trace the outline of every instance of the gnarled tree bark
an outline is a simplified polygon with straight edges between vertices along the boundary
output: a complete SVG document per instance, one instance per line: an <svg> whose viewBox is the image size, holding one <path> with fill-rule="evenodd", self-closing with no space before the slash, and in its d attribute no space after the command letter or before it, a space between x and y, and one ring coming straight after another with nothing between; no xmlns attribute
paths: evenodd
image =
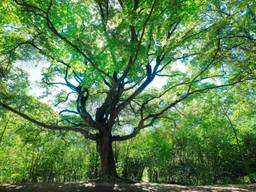
<svg viewBox="0 0 256 192"><path fill-rule="evenodd" d="M101 179L109 181L114 180L119 177L118 176L116 170L116 166L115 162L113 149L112 144L112 136L110 132L106 132L108 133L101 134L97 140L96 141L97 146L97 150L99 154L101 163L101 170L100 175Z"/></svg>

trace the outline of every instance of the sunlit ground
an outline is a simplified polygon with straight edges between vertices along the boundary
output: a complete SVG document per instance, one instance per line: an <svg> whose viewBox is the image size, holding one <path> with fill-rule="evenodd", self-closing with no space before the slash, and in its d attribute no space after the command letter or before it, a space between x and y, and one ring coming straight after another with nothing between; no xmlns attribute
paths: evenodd
<svg viewBox="0 0 256 192"><path fill-rule="evenodd" d="M186 186L171 184L144 183L127 184L123 183L116 184L104 183L74 183L64 184L40 183L38 184L33 184L19 185L21 186L16 185L12 185L6 184L0 186L0 192L59 192L99 192L118 191L141 192L152 192L156 191L163 192L251 192L256 191L256 184L244 185L236 185L214 186Z"/></svg>

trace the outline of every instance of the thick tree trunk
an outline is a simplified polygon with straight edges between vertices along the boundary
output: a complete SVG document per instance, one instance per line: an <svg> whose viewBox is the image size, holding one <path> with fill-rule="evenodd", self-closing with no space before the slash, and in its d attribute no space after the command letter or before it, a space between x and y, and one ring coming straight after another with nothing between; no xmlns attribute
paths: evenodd
<svg viewBox="0 0 256 192"><path fill-rule="evenodd" d="M118 176L116 172L116 167L115 163L113 150L112 145L112 139L111 134L105 134L107 135L102 135L97 141L97 149L100 156L101 164L101 174L100 172L101 179L109 181L112 181L119 177Z"/></svg>

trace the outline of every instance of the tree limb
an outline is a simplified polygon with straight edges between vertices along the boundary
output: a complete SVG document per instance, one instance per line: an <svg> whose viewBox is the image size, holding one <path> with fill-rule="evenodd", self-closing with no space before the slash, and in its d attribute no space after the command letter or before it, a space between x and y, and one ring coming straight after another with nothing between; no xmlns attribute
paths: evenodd
<svg viewBox="0 0 256 192"><path fill-rule="evenodd" d="M151 7L150 11L145 20L142 27L142 31L140 35L139 42L138 40L137 46L135 51L135 55L133 56L134 57L130 56L127 67L125 69L120 79L121 81L125 79L127 76L132 66L136 61L141 47L141 45L144 35L148 21L149 21L152 14L155 6L156 4L156 0L154 0ZM131 36L132 40L135 40L135 30L132 26L131 29ZM131 42L134 43L134 41Z"/></svg>
<svg viewBox="0 0 256 192"><path fill-rule="evenodd" d="M169 109L176 106L179 103L183 101L189 97L191 95L198 93L205 93L210 90L219 88L233 86L239 83L246 82L244 81L252 80L256 79L256 78L252 77L241 79L243 78L239 78L235 81L230 83L214 86L204 88L195 90L188 93L188 92L184 95L177 99L173 102L169 104L169 105L158 112L153 114L151 114L140 120L138 126L134 128L132 132L130 134L121 136L120 135L116 135L111 138L115 141L124 141L132 138L136 136L140 131L140 130L153 125L154 122L158 119L160 119L162 114L163 114ZM149 120L149 123L145 124L145 120L146 121Z"/></svg>
<svg viewBox="0 0 256 192"><path fill-rule="evenodd" d="M97 136L96 134L93 134L81 127L67 126L52 125L48 124L45 123L37 120L33 118L28 115L21 112L1 102L0 101L0 106L11 112L16 114L26 120L33 123L34 124L41 127L52 130L67 131L72 131L77 132L81 134L85 137L92 140L96 140Z"/></svg>

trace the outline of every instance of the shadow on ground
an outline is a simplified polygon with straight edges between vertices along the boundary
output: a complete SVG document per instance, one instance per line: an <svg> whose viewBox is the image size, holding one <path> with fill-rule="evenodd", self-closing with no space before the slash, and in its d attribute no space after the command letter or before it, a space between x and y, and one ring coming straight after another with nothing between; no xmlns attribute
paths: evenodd
<svg viewBox="0 0 256 192"><path fill-rule="evenodd" d="M69 184L47 183L28 184L22 185L10 185L6 184L0 186L0 192L113 192L111 191L117 192L121 191L134 192L153 192L157 191L162 192L251 192L256 191L256 184L244 185L236 185L214 186L196 186L196 187L168 184L144 183L129 184L121 183L116 184L104 183L96 183L90 182L92 183L73 183Z"/></svg>

